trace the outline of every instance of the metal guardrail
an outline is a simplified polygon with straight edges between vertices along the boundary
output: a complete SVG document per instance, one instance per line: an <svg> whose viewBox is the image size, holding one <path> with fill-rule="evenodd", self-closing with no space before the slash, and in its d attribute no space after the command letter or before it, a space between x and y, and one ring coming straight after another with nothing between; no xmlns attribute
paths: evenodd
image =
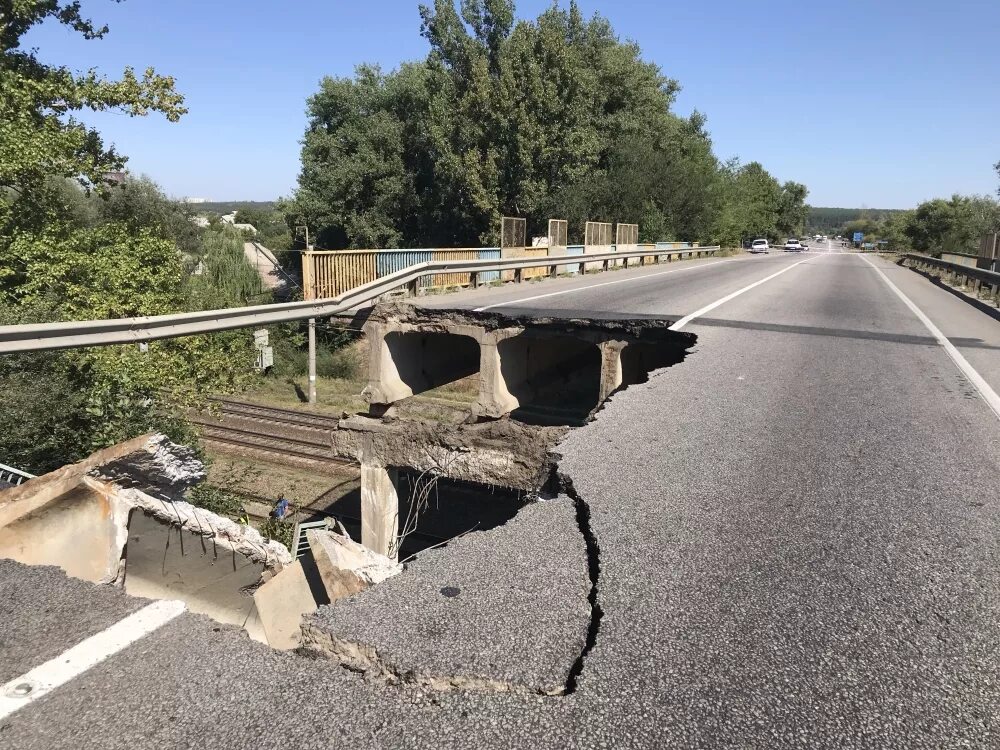
<svg viewBox="0 0 1000 750"><path fill-rule="evenodd" d="M7 353L146 342L154 340L337 315L404 286L415 290L420 277L430 274L449 273L473 273L473 286L479 286L479 273L512 271L514 281L522 281L524 269L549 268L552 274L560 267L585 259L588 267L600 263L605 271L616 261L622 261L627 268L630 260L637 259L642 266L650 259L658 263L662 257L698 257L715 254L721 249L717 246L667 250L648 246L631 251L589 254L584 256L559 255L540 258L517 258L478 260L431 261L417 264L346 291L335 298L132 318L0 326L0 353Z"/></svg>
<svg viewBox="0 0 1000 750"><path fill-rule="evenodd" d="M34 475L0 463L0 481L9 485L18 486L24 482L35 477Z"/></svg>
<svg viewBox="0 0 1000 750"><path fill-rule="evenodd" d="M978 293L982 285L990 286L994 295L1000 294L1000 273L988 270L951 262L915 253L904 253L903 256L907 261L920 267L943 270L963 279L963 283L968 284L971 280L974 291Z"/></svg>

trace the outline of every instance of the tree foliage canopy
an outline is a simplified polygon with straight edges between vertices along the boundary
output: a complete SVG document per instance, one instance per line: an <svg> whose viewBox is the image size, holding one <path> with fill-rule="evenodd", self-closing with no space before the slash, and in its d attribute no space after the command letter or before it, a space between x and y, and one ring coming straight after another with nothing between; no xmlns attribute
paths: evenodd
<svg viewBox="0 0 1000 750"><path fill-rule="evenodd" d="M73 114L83 110L100 111L112 110L135 116L158 111L174 122L185 113L183 97L174 90L174 80L148 67L140 79L132 68L126 68L119 80L109 80L92 69L78 75L66 67L48 65L38 59L34 50L21 49L22 37L35 26L50 18L79 33L86 39L100 39L109 31L82 16L79 2L64 3L54 0L5 0L0 7L0 167L0 188L24 189L41 183L44 177L58 176L77 178L94 183L100 182L104 173L122 169L126 160L111 147L105 145L99 133L76 119Z"/></svg>
<svg viewBox="0 0 1000 750"><path fill-rule="evenodd" d="M208 244L184 211L148 180L130 178L115 187L104 181L105 172L121 170L126 159L104 144L99 133L74 118L79 111L115 110L135 117L158 111L173 122L185 112L172 79L148 70L140 79L128 68L118 80L108 80L92 69L80 75L39 61L35 50L22 50L20 42L29 28L50 19L92 40L108 32L82 16L79 3L50 0L0 0L0 325L58 320L148 315L192 309L212 303L246 304L246 282L236 286L190 274L198 263L211 269L238 257L249 272L239 237ZM83 457L95 449L154 429L189 438L182 418L184 407L200 402L209 391L236 389L252 374L253 352L247 332L233 332L151 343L145 352L132 345L0 356L0 390L8 407L0 412L0 455L4 461L38 473Z"/></svg>
<svg viewBox="0 0 1000 750"><path fill-rule="evenodd" d="M639 222L644 239L662 239L672 234L703 241L722 235L734 239L756 233L772 235L803 220L805 188L790 182L783 188L747 172L743 183L715 158L701 113L683 119L670 111L680 86L643 58L637 44L619 41L608 21L598 15L585 19L575 1L566 8L553 4L534 21L516 20L514 2L504 0L439 0L420 8L421 32L431 46L427 58L386 74L376 66L360 65L353 78L326 78L308 102L309 121L303 143L299 189L287 208L289 224L307 223L321 247L446 246L496 242L501 215L525 216L531 228L544 230L547 218L568 218L572 239L588 220ZM749 198L755 208L725 210L729 201Z"/></svg>

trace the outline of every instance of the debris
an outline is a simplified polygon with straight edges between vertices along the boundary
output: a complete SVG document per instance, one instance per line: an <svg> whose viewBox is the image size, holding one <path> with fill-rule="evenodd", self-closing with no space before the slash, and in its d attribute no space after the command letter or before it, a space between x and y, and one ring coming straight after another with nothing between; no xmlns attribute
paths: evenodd
<svg viewBox="0 0 1000 750"><path fill-rule="evenodd" d="M290 650L298 647L301 642L300 623L303 615L316 611L317 607L300 562L296 561L287 566L256 589L253 595L258 617L268 644L273 648L280 650Z"/></svg>
<svg viewBox="0 0 1000 750"><path fill-rule="evenodd" d="M331 601L350 596L400 573L404 567L384 556L370 550L346 536L331 531L309 530L306 534L320 577Z"/></svg>

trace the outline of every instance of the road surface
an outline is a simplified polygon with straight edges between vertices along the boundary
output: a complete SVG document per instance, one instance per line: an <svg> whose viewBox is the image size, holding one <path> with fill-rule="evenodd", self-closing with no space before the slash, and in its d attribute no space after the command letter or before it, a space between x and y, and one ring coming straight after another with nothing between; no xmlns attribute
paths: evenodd
<svg viewBox="0 0 1000 750"><path fill-rule="evenodd" d="M1000 386L1000 323L911 271L827 246L808 254L697 261L437 297L427 303L549 314L670 316L699 338L686 360L614 396L591 424L572 432L560 448L562 468L589 509L591 530L599 549L597 600L603 614L572 694L557 697L389 687L318 660L272 652L236 631L186 612L0 721L0 748L304 747L486 748L735 747L1000 747L1000 419L988 399ZM47 571L0 562L0 683L12 679L127 616L145 604ZM514 587L523 571L507 565L495 571L497 588Z"/></svg>

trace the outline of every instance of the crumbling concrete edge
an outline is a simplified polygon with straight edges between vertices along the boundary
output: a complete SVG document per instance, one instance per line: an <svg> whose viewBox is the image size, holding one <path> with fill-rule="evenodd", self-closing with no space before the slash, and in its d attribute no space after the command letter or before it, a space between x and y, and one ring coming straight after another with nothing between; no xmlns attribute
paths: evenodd
<svg viewBox="0 0 1000 750"><path fill-rule="evenodd" d="M540 696L558 696L566 693L566 686L538 687L475 676L445 675L434 675L401 668L383 660L375 646L336 637L328 631L316 628L305 617L301 626L302 646L297 650L301 655L329 659L349 670L383 682L388 685L419 687L439 692L463 691L497 693L510 693Z"/></svg>
<svg viewBox="0 0 1000 750"><path fill-rule="evenodd" d="M115 542L120 562L116 574L107 577L102 583L123 583L130 515L133 510L138 510L174 527L212 541L212 544L229 552L237 553L275 573L295 561L288 549L279 542L265 539L254 529L183 501L177 500L170 501L152 497L139 490L122 488L107 481L87 476L81 478L81 482L107 498L112 509L112 522L115 528Z"/></svg>

